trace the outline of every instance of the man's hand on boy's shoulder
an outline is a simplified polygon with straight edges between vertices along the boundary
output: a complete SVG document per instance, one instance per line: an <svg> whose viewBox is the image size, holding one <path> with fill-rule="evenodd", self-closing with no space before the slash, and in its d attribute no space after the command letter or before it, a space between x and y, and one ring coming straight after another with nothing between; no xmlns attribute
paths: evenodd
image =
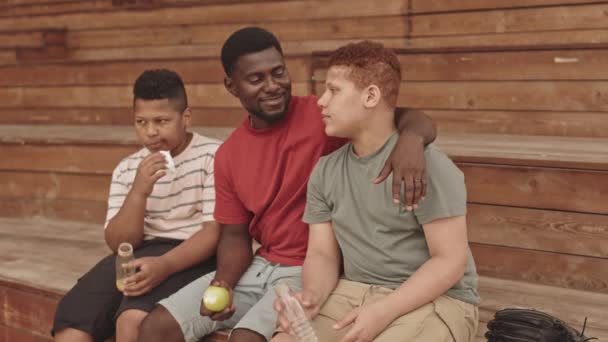
<svg viewBox="0 0 608 342"><path fill-rule="evenodd" d="M377 184L385 181L392 171L393 175L392 190L393 202L397 204L401 202L401 196L402 182L405 186L405 205L408 212L416 208L418 203L423 199L426 194L426 188L427 182L425 172L424 141L422 137L414 133L408 134L401 134L394 148L385 163L378 177L374 182Z"/></svg>
<svg viewBox="0 0 608 342"><path fill-rule="evenodd" d="M154 185L159 179L166 175L166 169L167 169L165 157L159 152L155 152L144 158L140 163L137 170L132 189L133 192L146 198L152 193Z"/></svg>
<svg viewBox="0 0 608 342"><path fill-rule="evenodd" d="M170 265L161 257L142 257L134 260L130 263L139 271L136 274L130 277L125 280L124 295L133 297L142 295L147 293L157 286L170 276L172 273Z"/></svg>
<svg viewBox="0 0 608 342"><path fill-rule="evenodd" d="M383 332L394 319L388 315L386 308L382 306L382 302L377 302L375 303L361 306L352 310L341 320L334 325L334 329L338 330L347 328L348 332L340 342L367 342L373 340ZM349 329L347 327L352 323Z"/></svg>

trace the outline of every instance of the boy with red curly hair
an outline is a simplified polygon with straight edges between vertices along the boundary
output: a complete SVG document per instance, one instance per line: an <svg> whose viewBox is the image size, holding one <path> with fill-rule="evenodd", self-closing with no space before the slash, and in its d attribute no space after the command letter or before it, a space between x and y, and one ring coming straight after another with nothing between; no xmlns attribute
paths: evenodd
<svg viewBox="0 0 608 342"><path fill-rule="evenodd" d="M310 225L308 249L303 268L303 290L295 295L313 320L313 326L320 341L426 341L470 341L474 339L478 323L477 272L467 241L466 212L466 192L463 174L449 158L432 145L426 146L427 196L411 213L390 203L390 181L382 185L372 185L372 179L387 158L397 139L397 132L393 118L401 77L400 64L394 52L377 43L366 41L347 45L334 52L330 58L325 91L319 102L327 135L351 139L349 143L319 161L312 172L308 185L306 207L303 220ZM279 321L283 330L292 333L283 311L283 306L277 301L274 306L279 312ZM293 341L292 336L281 332L273 341Z"/></svg>

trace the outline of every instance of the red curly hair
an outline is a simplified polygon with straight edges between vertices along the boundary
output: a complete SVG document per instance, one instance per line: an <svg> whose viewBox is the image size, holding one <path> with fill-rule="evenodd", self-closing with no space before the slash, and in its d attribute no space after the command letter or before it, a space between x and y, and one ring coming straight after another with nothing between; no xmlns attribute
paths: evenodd
<svg viewBox="0 0 608 342"><path fill-rule="evenodd" d="M330 55L329 63L329 67L336 66L345 66L350 68L348 75L350 79L358 88L363 89L372 84L378 86L385 102L391 107L396 106L401 78L401 66L395 53L392 49L385 48L383 44L366 40L361 42L348 44L338 49Z"/></svg>

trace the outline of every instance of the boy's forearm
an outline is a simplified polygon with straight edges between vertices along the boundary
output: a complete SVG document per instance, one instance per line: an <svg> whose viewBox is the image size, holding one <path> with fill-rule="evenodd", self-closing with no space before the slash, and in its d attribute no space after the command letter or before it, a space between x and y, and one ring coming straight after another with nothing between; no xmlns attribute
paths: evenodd
<svg viewBox="0 0 608 342"><path fill-rule="evenodd" d="M336 260L328 256L324 256L320 254L307 254L302 270L303 290L309 290L316 293L320 296L321 302L324 302L335 288L337 284L340 270L340 260Z"/></svg>
<svg viewBox="0 0 608 342"><path fill-rule="evenodd" d="M115 252L121 242L130 242L134 247L139 245L143 241L144 235L144 220L147 198L137 195L130 191L119 211L110 221L105 231L105 237L107 245Z"/></svg>
<svg viewBox="0 0 608 342"><path fill-rule="evenodd" d="M433 142L436 138L436 126L433 120L421 111L410 109L399 108L395 110L395 121L400 135L407 134L414 134L422 137L424 145L427 145Z"/></svg>
<svg viewBox="0 0 608 342"><path fill-rule="evenodd" d="M391 294L383 299L384 305L391 316L395 319L408 313L434 300L447 292L464 274L465 267L457 258L453 258L446 256L440 257L433 257L423 264L413 275Z"/></svg>
<svg viewBox="0 0 608 342"><path fill-rule="evenodd" d="M250 265L253 259L252 246L252 240L250 235L241 231L230 231L235 225L222 225L220 229L221 230L217 253L217 262L216 279L225 281L231 288L234 288L243 274Z"/></svg>
<svg viewBox="0 0 608 342"><path fill-rule="evenodd" d="M179 272L195 265L215 255L219 239L219 225L215 222L205 222L202 229L173 249L161 256L170 266L172 274Z"/></svg>

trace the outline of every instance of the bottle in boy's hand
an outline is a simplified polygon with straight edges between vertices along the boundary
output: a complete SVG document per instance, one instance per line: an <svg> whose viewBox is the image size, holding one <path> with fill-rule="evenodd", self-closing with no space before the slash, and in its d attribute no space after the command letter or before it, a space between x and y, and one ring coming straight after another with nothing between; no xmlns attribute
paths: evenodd
<svg viewBox="0 0 608 342"><path fill-rule="evenodd" d="M229 291L223 287L210 285L205 291L203 295L203 304L209 311L216 312L220 312L224 310L228 306L230 297Z"/></svg>
<svg viewBox="0 0 608 342"><path fill-rule="evenodd" d="M291 291L288 285L284 283L281 283L274 289L280 299L284 307L284 312L289 322L289 324L295 335L297 342L318 342L318 338L315 334L310 322L306 316L305 312L300 303L291 293Z"/></svg>
<svg viewBox="0 0 608 342"><path fill-rule="evenodd" d="M122 242L118 247L115 265L116 267L116 285L119 291L123 292L125 283L125 279L135 274L135 268L128 263L134 260L133 248L131 244L126 242Z"/></svg>

